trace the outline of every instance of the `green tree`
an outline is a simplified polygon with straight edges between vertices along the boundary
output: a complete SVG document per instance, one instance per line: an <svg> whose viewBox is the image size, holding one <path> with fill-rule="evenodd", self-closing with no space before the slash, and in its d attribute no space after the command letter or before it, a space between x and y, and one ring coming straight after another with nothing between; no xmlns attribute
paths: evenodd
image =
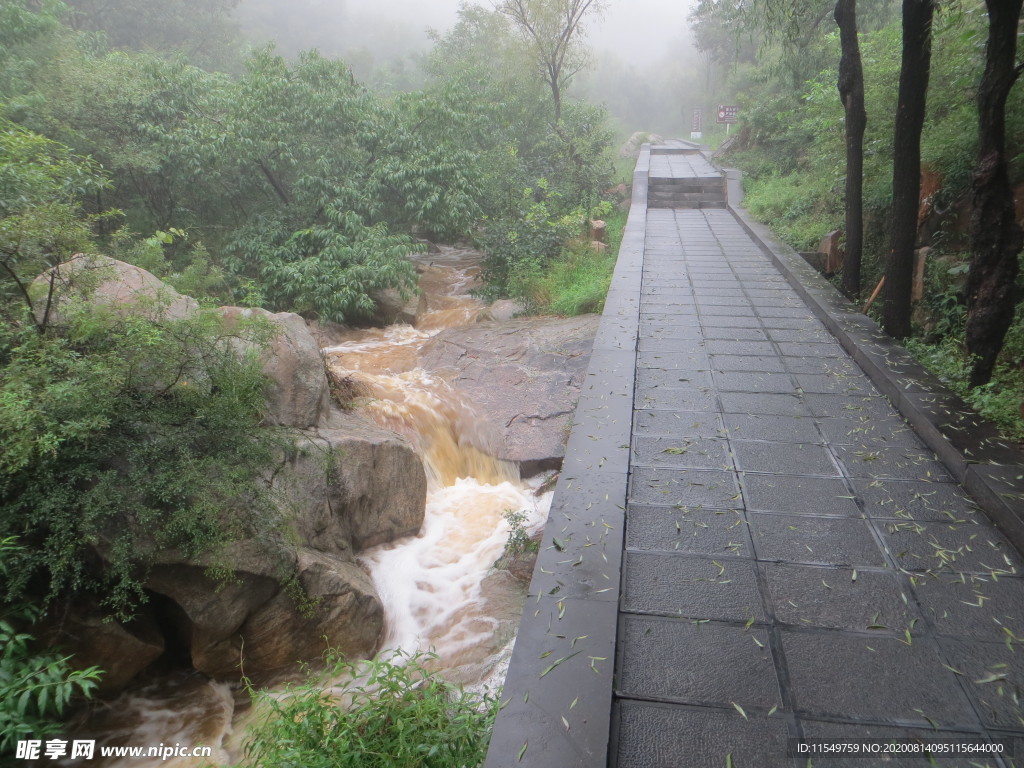
<svg viewBox="0 0 1024 768"><path fill-rule="evenodd" d="M599 14L604 6L602 0L501 0L496 7L510 19L528 44L541 77L550 90L554 113L553 121L556 126L562 117L563 92L572 79L586 63L586 53L582 43L587 17Z"/></svg>
<svg viewBox="0 0 1024 768"><path fill-rule="evenodd" d="M968 311L965 338L967 352L974 358L970 378L971 387L989 383L1006 334L1013 320L1018 296L1016 288L1019 254L1024 243L1024 234L1017 222L1012 189L1009 178L1006 145L1006 104L1008 96L1022 69L1016 60L1016 45L1022 5L1021 0L986 0L988 15L988 34L984 72L978 90L978 158L971 184L972 219L971 224L971 263L966 289Z"/></svg>
<svg viewBox="0 0 1024 768"><path fill-rule="evenodd" d="M29 318L41 332L45 330L53 286L41 297L30 294L30 285L36 275L64 260L72 253L90 248L92 241L91 220L81 213L80 200L105 188L108 183L95 163L89 159L75 156L64 146L0 119L0 307L0 321L12 322Z"/></svg>

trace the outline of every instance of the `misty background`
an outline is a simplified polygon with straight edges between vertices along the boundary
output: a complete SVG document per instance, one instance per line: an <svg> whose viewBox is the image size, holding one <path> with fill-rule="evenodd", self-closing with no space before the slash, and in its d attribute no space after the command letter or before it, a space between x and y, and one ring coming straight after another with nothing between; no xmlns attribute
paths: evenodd
<svg viewBox="0 0 1024 768"><path fill-rule="evenodd" d="M586 39L592 53L590 67L577 76L567 93L607 107L622 135L640 129L677 136L689 131L690 110L706 101L702 60L692 43L687 18L695 0L609 0L603 13L589 18ZM425 78L418 61L429 50L435 37L442 36L457 22L460 0L240 0L234 15L244 36L255 42L273 41L281 54L291 58L303 49L316 48L327 56L343 58L362 82L381 89L412 90L422 86ZM490 2L479 2L480 7L492 9Z"/></svg>

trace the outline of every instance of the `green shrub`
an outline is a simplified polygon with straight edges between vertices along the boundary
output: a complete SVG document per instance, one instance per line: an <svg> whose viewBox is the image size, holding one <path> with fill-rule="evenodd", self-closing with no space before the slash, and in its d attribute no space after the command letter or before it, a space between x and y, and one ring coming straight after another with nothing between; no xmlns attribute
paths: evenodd
<svg viewBox="0 0 1024 768"><path fill-rule="evenodd" d="M447 682L426 668L437 656L421 653L407 656L398 650L390 659L353 663L329 654L325 671L316 675L307 671L307 679L301 684L289 686L284 694L249 690L261 715L245 741L245 765L294 768L469 768L483 762L498 702L496 697L471 694Z"/></svg>
<svg viewBox="0 0 1024 768"><path fill-rule="evenodd" d="M32 650L33 636L24 630L37 621L41 614L39 608L23 602L0 609L0 757L13 754L16 741L22 738L41 739L60 730L60 719L72 697L77 694L89 697L102 673L97 667L73 671L69 664L70 657L64 657L52 652L40 652ZM20 549L11 537L0 539L0 574L5 578L10 576L9 556Z"/></svg>
<svg viewBox="0 0 1024 768"><path fill-rule="evenodd" d="M260 476L275 463L285 440L261 424L266 379L256 358L239 356L236 345L244 339L257 348L271 333L263 323L226 329L214 311L179 320L112 315L84 305L76 309L62 305L62 326L39 334L35 329L0 323L0 536L17 536L25 545L10 556L13 563L4 598L15 601L30 594L50 599L84 590L94 591L108 608L124 619L142 599L147 562L154 551L176 548L189 558L205 556L226 575L231 568L222 553L230 542L252 534L271 539L281 524ZM103 552L103 566L98 563L97 549Z"/></svg>

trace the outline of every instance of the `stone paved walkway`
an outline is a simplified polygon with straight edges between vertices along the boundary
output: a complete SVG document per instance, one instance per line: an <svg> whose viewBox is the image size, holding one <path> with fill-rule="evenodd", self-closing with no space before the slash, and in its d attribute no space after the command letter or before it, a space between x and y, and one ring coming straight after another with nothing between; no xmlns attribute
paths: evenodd
<svg viewBox="0 0 1024 768"><path fill-rule="evenodd" d="M620 768L807 766L807 759L787 758L787 738L866 738L962 736L1001 738L1024 735L1024 714L1018 699L1024 672L1024 585L1021 558L973 505L838 345L727 210L649 210L647 219L622 590L620 602L610 763ZM928 760L813 759L813 766L927 766ZM939 765L1014 765L1011 761L962 756Z"/></svg>

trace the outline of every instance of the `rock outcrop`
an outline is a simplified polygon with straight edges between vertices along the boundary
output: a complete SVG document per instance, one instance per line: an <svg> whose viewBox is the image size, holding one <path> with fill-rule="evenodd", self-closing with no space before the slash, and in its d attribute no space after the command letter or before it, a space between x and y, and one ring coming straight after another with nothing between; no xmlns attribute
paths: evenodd
<svg viewBox="0 0 1024 768"><path fill-rule="evenodd" d="M559 466L564 455L564 444L585 374L599 318L593 314L570 318L522 318L501 323L481 322L467 327L444 330L424 345L420 355L420 366L444 377L454 387L465 394L505 437L504 452L499 458L519 462L525 476Z"/></svg>
<svg viewBox="0 0 1024 768"><path fill-rule="evenodd" d="M82 666L97 665L109 670L103 691L117 691L163 652L165 643L189 655L194 668L216 678L237 678L244 664L244 673L260 680L294 667L295 661L317 659L328 645L353 658L373 654L384 630L383 606L369 577L354 560L358 550L416 533L422 524L427 482L421 460L405 438L334 406L318 344L301 316L234 307L219 308L227 327L253 317L264 320L276 332L269 345L258 351L269 382L264 420L268 427L291 428L296 445L266 480L277 502L284 530L266 533L270 544L258 539L238 541L225 558L234 568L234 578L224 583L210 578L209 562L191 560L172 550L153 550L151 569L145 585L160 612L160 619L133 628L106 621L97 606L75 606L62 630L51 634ZM200 310L196 301L180 294L144 270L106 257L77 257L36 280L35 290L46 296L54 286L49 320L59 319L71 301L82 301L120 313L146 313L148 317L181 318ZM238 341L240 353L248 342Z"/></svg>

